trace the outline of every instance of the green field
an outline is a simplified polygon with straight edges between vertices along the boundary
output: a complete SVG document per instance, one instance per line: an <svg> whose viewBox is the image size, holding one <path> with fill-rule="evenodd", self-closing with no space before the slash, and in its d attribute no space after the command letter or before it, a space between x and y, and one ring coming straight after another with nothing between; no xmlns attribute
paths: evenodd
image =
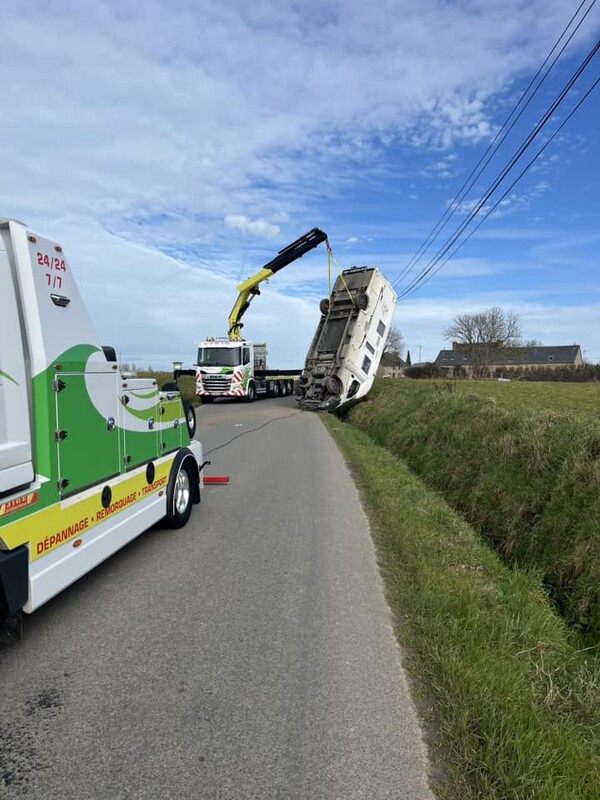
<svg viewBox="0 0 600 800"><path fill-rule="evenodd" d="M459 393L475 393L483 397L494 398L497 402L510 406L518 405L532 409L557 411L558 412L593 413L600 414L600 383L574 383L513 381L509 382L489 381L454 381L453 384Z"/></svg>

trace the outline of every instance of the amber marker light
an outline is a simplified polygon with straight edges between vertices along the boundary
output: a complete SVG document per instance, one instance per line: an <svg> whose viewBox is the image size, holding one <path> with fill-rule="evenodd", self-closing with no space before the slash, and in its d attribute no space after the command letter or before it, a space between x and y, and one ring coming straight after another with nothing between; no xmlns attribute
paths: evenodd
<svg viewBox="0 0 600 800"><path fill-rule="evenodd" d="M72 544L73 547L76 548L80 546L83 542L83 540L81 539L76 539Z"/></svg>

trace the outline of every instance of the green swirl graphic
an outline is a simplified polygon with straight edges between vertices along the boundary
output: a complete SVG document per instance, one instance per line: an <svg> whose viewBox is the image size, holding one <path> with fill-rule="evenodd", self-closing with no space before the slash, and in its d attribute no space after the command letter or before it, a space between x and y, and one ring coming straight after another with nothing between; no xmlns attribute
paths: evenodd
<svg viewBox="0 0 600 800"><path fill-rule="evenodd" d="M18 386L18 384L11 376L4 372L5 371L0 370L0 378L5 378L9 380L13 383Z"/></svg>

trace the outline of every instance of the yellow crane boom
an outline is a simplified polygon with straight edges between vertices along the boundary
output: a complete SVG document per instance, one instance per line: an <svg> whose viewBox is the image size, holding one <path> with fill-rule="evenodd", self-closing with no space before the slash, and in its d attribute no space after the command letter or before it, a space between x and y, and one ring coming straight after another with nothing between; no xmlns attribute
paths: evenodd
<svg viewBox="0 0 600 800"><path fill-rule="evenodd" d="M253 298L260 293L259 285L284 267L303 256L307 252L311 250L327 239L327 234L317 228L313 229L286 247L279 251L276 257L266 264L255 274L237 286L238 296L228 318L228 336L230 340L237 341L242 339L241 332L242 324L241 319Z"/></svg>

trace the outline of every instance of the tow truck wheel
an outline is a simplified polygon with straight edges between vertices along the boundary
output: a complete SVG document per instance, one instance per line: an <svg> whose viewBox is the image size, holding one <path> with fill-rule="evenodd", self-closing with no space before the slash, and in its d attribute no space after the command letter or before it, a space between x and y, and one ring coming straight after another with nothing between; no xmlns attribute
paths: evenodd
<svg viewBox="0 0 600 800"><path fill-rule="evenodd" d="M192 484L191 467L187 460L181 464L174 483L172 499L173 507L173 514L166 519L169 527L177 529L183 527L188 521L191 513L193 501L192 492Z"/></svg>
<svg viewBox="0 0 600 800"><path fill-rule="evenodd" d="M278 381L274 381L273 392L273 396L276 398L280 396L281 392L281 388Z"/></svg>
<svg viewBox="0 0 600 800"><path fill-rule="evenodd" d="M246 398L247 402L251 403L252 401L253 403L256 398L256 390L254 382L250 382L248 386L248 389Z"/></svg>
<svg viewBox="0 0 600 800"><path fill-rule="evenodd" d="M183 406L188 430L190 439L193 439L196 429L196 420L195 411L193 405L188 401L183 401Z"/></svg>

